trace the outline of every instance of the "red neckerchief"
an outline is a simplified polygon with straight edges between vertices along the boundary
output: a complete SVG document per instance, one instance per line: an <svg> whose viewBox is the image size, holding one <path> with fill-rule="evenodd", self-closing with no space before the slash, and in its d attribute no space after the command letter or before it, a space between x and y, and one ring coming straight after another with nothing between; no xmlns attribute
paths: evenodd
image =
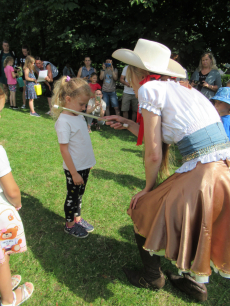
<svg viewBox="0 0 230 306"><path fill-rule="evenodd" d="M137 144L136 144L137 146L142 145L144 133L144 130L143 117L139 111L140 111L138 106L137 118L136 122L140 124L138 135ZM151 75L147 75L144 80L143 80L138 84L142 85L148 82L153 80L157 80L162 76L154 74L153 74Z"/></svg>

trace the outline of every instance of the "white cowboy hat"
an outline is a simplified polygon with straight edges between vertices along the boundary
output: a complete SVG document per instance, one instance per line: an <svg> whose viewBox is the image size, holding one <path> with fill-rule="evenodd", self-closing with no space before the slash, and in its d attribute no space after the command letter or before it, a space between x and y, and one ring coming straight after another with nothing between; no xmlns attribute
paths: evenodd
<svg viewBox="0 0 230 306"><path fill-rule="evenodd" d="M161 44L156 42L143 39L139 39L135 47L134 51L126 49L119 49L112 53L112 57L121 61L125 63L142 69L160 74L171 76L173 77L186 78L185 69L178 63L170 58L171 52L167 47Z"/></svg>

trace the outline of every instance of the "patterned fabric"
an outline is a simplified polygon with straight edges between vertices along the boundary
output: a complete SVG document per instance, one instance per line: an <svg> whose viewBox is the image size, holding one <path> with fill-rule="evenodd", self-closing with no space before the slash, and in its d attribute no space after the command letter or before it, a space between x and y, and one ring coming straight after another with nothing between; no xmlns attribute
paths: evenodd
<svg viewBox="0 0 230 306"><path fill-rule="evenodd" d="M27 250L26 243L25 235L22 221L19 215L14 206L9 203L2 192L0 194L0 264L3 264L5 261L5 254L13 254L23 252Z"/></svg>
<svg viewBox="0 0 230 306"><path fill-rule="evenodd" d="M78 172L82 177L84 181L84 185L74 185L71 174L68 170L64 170L66 176L67 192L66 200L64 205L64 209L66 218L66 222L70 222L74 221L74 213L76 216L80 216L81 214L82 197L84 193L90 170L91 169L86 169L84 170L78 171Z"/></svg>
<svg viewBox="0 0 230 306"><path fill-rule="evenodd" d="M37 96L34 88L35 82L27 81L26 82L26 99L37 99ZM34 72L29 72L29 78L31 78L35 79L35 77Z"/></svg>
<svg viewBox="0 0 230 306"><path fill-rule="evenodd" d="M16 92L17 85L8 85L10 91L12 92Z"/></svg>
<svg viewBox="0 0 230 306"><path fill-rule="evenodd" d="M226 103L230 104L230 87L223 87L219 88L215 95L212 99L218 100Z"/></svg>

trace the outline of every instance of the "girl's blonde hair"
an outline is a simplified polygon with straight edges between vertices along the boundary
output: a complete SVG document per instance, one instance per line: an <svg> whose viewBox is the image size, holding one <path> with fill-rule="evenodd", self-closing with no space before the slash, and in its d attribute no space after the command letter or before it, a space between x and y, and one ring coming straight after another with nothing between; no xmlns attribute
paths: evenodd
<svg viewBox="0 0 230 306"><path fill-rule="evenodd" d="M10 56L7 56L5 59L3 64L4 68L11 62L15 63L14 62L14 58Z"/></svg>
<svg viewBox="0 0 230 306"><path fill-rule="evenodd" d="M68 80L69 77L64 76L59 79L59 80L55 82L54 90L53 91L54 93L51 100L52 106L55 105L62 106L60 107L65 107L66 101L65 99L67 95L68 96L72 98L83 95L89 96L89 100L92 95L92 92L90 87L87 82L80 78L72 78ZM58 118L62 110L60 109L53 108L52 111L54 118Z"/></svg>
<svg viewBox="0 0 230 306"><path fill-rule="evenodd" d="M27 67L31 72L31 70L34 71L35 71L35 70L34 66L32 66L35 61L34 57L33 57L29 55L28 55L25 60L25 65L24 63L23 69L24 71Z"/></svg>
<svg viewBox="0 0 230 306"><path fill-rule="evenodd" d="M208 55L211 61L210 69L213 70L218 70L217 66L216 65L216 61L214 55L210 52L204 52L201 56L200 58L199 65L197 69L197 71L201 71L202 69L202 58L206 56L207 55Z"/></svg>
<svg viewBox="0 0 230 306"><path fill-rule="evenodd" d="M169 176L169 145L163 142L162 143L162 160L159 172L159 176L161 179L165 177L165 176ZM134 66L129 65L127 69L126 78L128 82L132 85L132 78L133 74L141 78L141 77L145 77L150 74L150 72Z"/></svg>

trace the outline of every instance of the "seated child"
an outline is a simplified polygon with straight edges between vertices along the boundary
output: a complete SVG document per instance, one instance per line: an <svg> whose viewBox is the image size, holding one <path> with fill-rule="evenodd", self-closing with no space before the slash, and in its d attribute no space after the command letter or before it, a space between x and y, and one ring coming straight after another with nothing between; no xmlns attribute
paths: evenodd
<svg viewBox="0 0 230 306"><path fill-rule="evenodd" d="M230 108L230 87L222 87L220 88L219 88L216 94L212 99L215 101L215 107L220 116L222 121L227 135L230 141L230 114L229 116Z"/></svg>
<svg viewBox="0 0 230 306"><path fill-rule="evenodd" d="M98 78L96 73L95 72L91 74L90 81L92 83L89 83L91 90L93 93L94 94L96 90L99 90L97 89L101 90L101 88L100 84L97 83Z"/></svg>
<svg viewBox="0 0 230 306"><path fill-rule="evenodd" d="M100 90L96 90L95 93L95 97L89 100L86 112L87 114L91 114L99 117L103 117L106 109L106 104L102 99L102 91ZM90 134L91 132L91 126L94 119L88 117L87 119L88 125L88 130ZM100 130L100 126L99 125L103 125L105 121L97 120L97 124L98 124L96 129L99 130Z"/></svg>

